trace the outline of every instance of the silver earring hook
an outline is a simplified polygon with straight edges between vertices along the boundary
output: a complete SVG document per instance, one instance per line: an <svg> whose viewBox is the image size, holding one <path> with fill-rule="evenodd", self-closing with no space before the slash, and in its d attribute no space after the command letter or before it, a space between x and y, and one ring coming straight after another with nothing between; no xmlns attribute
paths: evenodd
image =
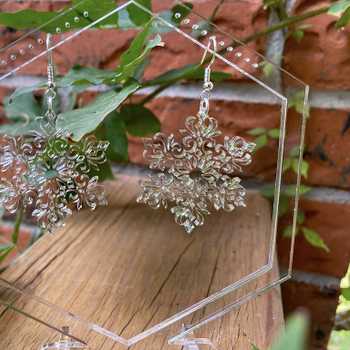
<svg viewBox="0 0 350 350"><path fill-rule="evenodd" d="M212 56L208 66L207 68L209 68L214 64L216 56L215 58L215 56L217 52L217 40L216 36L211 36L209 39L209 40L208 44L201 61L201 66L206 60L207 56L210 50L212 52Z"/></svg>
<svg viewBox="0 0 350 350"><path fill-rule="evenodd" d="M212 56L206 68L205 67L203 90L201 94L201 98L200 109L199 114L202 119L204 119L208 116L209 110L210 91L215 87L211 80L211 68L214 63L216 58L217 48L217 41L216 36L212 36L209 38L209 42L202 59L201 65L203 65L207 58L208 53L211 52Z"/></svg>
<svg viewBox="0 0 350 350"><path fill-rule="evenodd" d="M52 35L49 33L46 38L46 46L48 54L48 84L49 88L53 88L55 87L54 78L54 69L53 58L53 54L51 46L52 42Z"/></svg>
<svg viewBox="0 0 350 350"><path fill-rule="evenodd" d="M52 36L49 32L46 38L46 45L48 57L48 64L47 68L48 80L48 89L46 92L47 105L48 109L47 111L47 115L54 124L56 117L56 115L54 110L54 106L53 104L56 97L56 93L55 88L56 88L55 81L55 69L53 61L52 37Z"/></svg>

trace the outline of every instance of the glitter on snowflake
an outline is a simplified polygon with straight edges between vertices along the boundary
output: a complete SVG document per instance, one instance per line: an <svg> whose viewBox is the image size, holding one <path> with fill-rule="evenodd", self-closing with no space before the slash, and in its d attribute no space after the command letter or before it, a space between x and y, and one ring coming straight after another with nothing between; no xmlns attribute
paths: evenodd
<svg viewBox="0 0 350 350"><path fill-rule="evenodd" d="M32 215L44 231L51 232L56 228L62 226L66 217L71 215L74 209L79 210L86 206L93 211L98 206L107 204L104 190L102 186L98 184L98 177L90 174L98 173L100 166L107 161L106 153L109 143L104 141L98 141L94 136L88 136L77 142L73 142L67 130L57 129L56 124L57 117L54 106L54 102L56 97L55 70L52 51L52 36L48 33L46 42L48 57L48 64L47 68L48 76L47 88L45 92L45 99L47 110L44 116L38 116L32 123L32 130L20 137L13 137L5 135L1 136L0 163L0 205L11 213L27 208L32 210Z"/></svg>
<svg viewBox="0 0 350 350"><path fill-rule="evenodd" d="M151 175L141 183L142 192L136 201L150 205L154 209L171 207L170 211L174 214L176 223L183 226L187 233L191 233L195 228L204 224L205 216L210 214L211 207L217 210L222 209L229 212L240 206L245 206L246 191L241 184L241 179L233 175L242 171L242 167L250 164L252 160L251 154L256 144L247 142L243 138L236 136L231 138L225 137L223 144L218 144L215 139L221 135L216 119L199 113L197 117L187 117L184 130L179 130L183 137L181 143L177 142L172 134L168 137L162 133L158 133L151 139L145 140L144 158L150 162L150 169L160 170L161 173Z"/></svg>
<svg viewBox="0 0 350 350"><path fill-rule="evenodd" d="M70 141L68 134L62 130L56 130L54 123L54 118L39 117L37 129L22 137L3 136L2 141L3 145L0 155L0 205L13 214L22 207L32 209L32 215L44 231L50 232L63 225L64 219L72 214L74 208L78 210L87 207L93 210L100 206L108 204L103 187L98 185L98 176L88 177L92 171L98 171L100 165L106 162L106 153L109 143L104 141L98 141L94 136L88 136L77 142Z"/></svg>

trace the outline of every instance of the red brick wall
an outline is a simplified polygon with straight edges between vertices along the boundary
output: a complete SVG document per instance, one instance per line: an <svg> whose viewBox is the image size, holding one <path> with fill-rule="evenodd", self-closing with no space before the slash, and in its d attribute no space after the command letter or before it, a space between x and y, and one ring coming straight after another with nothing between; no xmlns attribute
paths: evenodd
<svg viewBox="0 0 350 350"><path fill-rule="evenodd" d="M346 95L346 90L350 88L350 52L349 29L337 30L333 27L334 17L327 15L322 15L304 22L311 25L306 29L304 39L299 43L290 37L286 40L283 54L283 67L311 86L315 103L308 123L306 139L306 159L311 165L308 185L320 187L318 193L301 203L306 215L306 225L317 230L330 248L330 254L313 248L301 238L297 240L295 265L297 269L305 272L319 274L319 284L313 285L306 281L295 280L287 284L283 288L287 312L298 306L309 307L313 314L313 348L324 349L331 328L337 302L337 291L330 292L322 287L322 277L326 281L332 277L340 278L345 272L350 259L350 242L347 238L350 224L350 198L346 197L350 182L350 158L349 154L350 138L349 122L350 96ZM98 67L113 68L121 52L126 48L132 37L133 32L117 33L111 29L103 33L103 37L99 31L86 32L73 42L58 48L56 55L56 63L60 72L64 73L74 64L90 65ZM245 102L233 101L222 101L218 100L215 105L220 113L220 125L226 134L241 134L256 126L272 128L278 126L279 111L276 107L260 103L249 104ZM244 37L260 30L267 24L269 12L263 9L262 0L228 0L218 13L215 22L225 30L239 38ZM177 97L162 97L149 104L161 121L163 130L169 133L177 130L182 126L185 116L195 113L198 101L189 98ZM152 59L155 63L147 74L154 75L161 69L175 67L197 59L197 55L192 45L180 44L175 40L166 56L156 51ZM19 3L10 0L0 3L0 10L5 11L25 8L42 9L46 10L62 6L62 2L36 1L26 1ZM273 147L259 152L255 161L255 172L263 179L269 177L269 169L274 166L275 158L270 156ZM300 13L330 3L326 1L305 0L296 2L293 11ZM210 15L218 0L194 0L195 10L206 16ZM140 140L130 139L130 160L135 163L142 163L142 147ZM31 75L44 75L46 70L44 61L39 61L21 73ZM5 29L1 29L0 44L14 39L19 34ZM262 53L267 53L269 42L264 39L250 45L250 47ZM349 103L338 104L338 93L341 89L348 98ZM283 240L280 246L280 261L285 264L285 253ZM234 79L238 88L245 79L238 74ZM156 3L158 7L167 7L172 1L167 0ZM325 91L329 94L322 102L322 109L317 102ZM4 85L0 90L0 98L7 94L9 90ZM342 191L324 192L325 187Z"/></svg>

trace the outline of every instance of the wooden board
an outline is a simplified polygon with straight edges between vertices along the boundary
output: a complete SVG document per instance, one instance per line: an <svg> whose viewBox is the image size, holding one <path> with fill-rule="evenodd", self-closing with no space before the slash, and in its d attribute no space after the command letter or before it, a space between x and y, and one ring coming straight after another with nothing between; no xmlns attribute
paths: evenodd
<svg viewBox="0 0 350 350"><path fill-rule="evenodd" d="M185 234L182 228L176 225L171 214L166 211L156 211L135 202L138 191L138 178L121 176L117 182L107 184L110 205L93 213L85 211L74 216L65 227L53 235L46 235L12 266L3 273L1 277L81 317L106 328L126 338L130 338L216 292L266 264L270 235L271 216L269 203L257 193L249 194L247 208L241 208L231 213L216 213L208 217L206 224L191 235ZM281 300L278 288L244 305L218 322L213 322L198 332L202 336L208 336L223 349L250 349L250 343L255 343L265 350L283 323ZM44 327L4 308L0 314L0 349L37 349L43 342L54 339L55 334ZM177 325L132 348L139 349L170 349L175 347L167 344L168 337L176 334L181 324ZM80 336L89 343L89 348L99 350L118 349L122 347L91 332L80 331ZM185 319L184 323L192 323L247 292L247 287ZM27 312L49 319L52 315L42 314L36 305L25 300L18 300L16 305L21 307ZM259 283L266 283L268 278L278 276L277 264L268 276L264 276ZM2 297L11 299L11 294ZM49 320L58 324L59 320Z"/></svg>

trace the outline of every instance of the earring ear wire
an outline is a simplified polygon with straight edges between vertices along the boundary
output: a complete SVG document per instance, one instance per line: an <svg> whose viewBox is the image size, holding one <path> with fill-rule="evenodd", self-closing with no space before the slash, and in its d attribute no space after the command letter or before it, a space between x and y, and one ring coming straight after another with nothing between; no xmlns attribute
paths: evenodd
<svg viewBox="0 0 350 350"><path fill-rule="evenodd" d="M47 101L47 112L46 114L52 123L55 123L56 119L56 115L54 109L54 99L56 98L56 94L55 87L56 89L55 78L55 69L53 61L52 35L49 32L46 37L46 44L48 59L47 73L48 81L48 89L45 94Z"/></svg>
<svg viewBox="0 0 350 350"><path fill-rule="evenodd" d="M206 49L203 56L201 61L201 65L203 65L205 63L208 53L210 52L212 55L211 59L207 68L210 68L214 63L216 58L217 50L217 40L216 36L211 36L210 38L209 36L209 41Z"/></svg>
<svg viewBox="0 0 350 350"><path fill-rule="evenodd" d="M201 61L201 65L203 65L207 59L209 51L212 55L212 56L206 68L205 67L203 90L200 96L201 98L200 105L199 116L202 120L208 117L209 110L210 92L213 90L214 86L213 82L211 80L211 68L214 63L216 58L217 48L217 41L216 36L210 36L208 44Z"/></svg>
<svg viewBox="0 0 350 350"><path fill-rule="evenodd" d="M55 76L53 58L53 49L51 48L52 40L52 35L49 33L46 38L46 45L48 56L48 86L49 88L53 88L55 87L54 76Z"/></svg>

